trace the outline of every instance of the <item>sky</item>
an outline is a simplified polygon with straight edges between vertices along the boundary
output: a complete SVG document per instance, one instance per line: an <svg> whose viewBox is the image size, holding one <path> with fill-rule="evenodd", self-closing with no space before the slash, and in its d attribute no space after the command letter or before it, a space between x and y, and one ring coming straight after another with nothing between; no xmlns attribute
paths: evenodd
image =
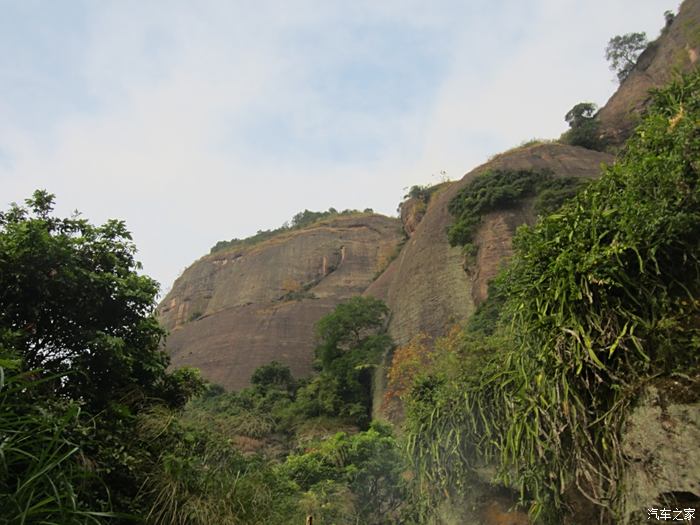
<svg viewBox="0 0 700 525"><path fill-rule="evenodd" d="M39 187L55 194L57 214L66 216L76 209L95 224L113 218L124 219L137 245L144 272L158 280L165 293L179 274L219 240L248 236L259 230L277 227L301 210L366 209L395 216L397 204L410 186L458 179L491 156L530 139L558 137L567 127L562 116L576 103L589 100L602 106L618 85L603 56L607 41L615 35L644 30L651 40L659 34L666 10L677 12L678 0L453 0L256 1L0 0L0 210L23 200Z"/></svg>

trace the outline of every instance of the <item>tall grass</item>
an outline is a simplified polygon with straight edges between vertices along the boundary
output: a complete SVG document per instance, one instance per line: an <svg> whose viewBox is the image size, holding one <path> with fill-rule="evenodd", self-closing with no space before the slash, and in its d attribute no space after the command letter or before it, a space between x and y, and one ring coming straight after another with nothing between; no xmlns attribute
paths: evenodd
<svg viewBox="0 0 700 525"><path fill-rule="evenodd" d="M259 456L244 457L226 436L212 428L212 422L200 419L191 420L163 407L156 407L139 415L139 431L143 446L160 451L140 492L139 498L147 509L146 522L155 525L240 525L266 523L284 523L298 510L290 497L294 489L286 480L277 475L266 460Z"/></svg>
<svg viewBox="0 0 700 525"><path fill-rule="evenodd" d="M9 358L7 354L0 354L0 523L23 524L46 524L67 525L93 523L103 523L106 518L116 517L114 513L90 510L80 499L80 487L91 479L90 472L80 464L81 448L66 437L80 418L80 407L75 403L41 401L35 394L37 389L47 379L37 380L35 374L19 371L19 361Z"/></svg>

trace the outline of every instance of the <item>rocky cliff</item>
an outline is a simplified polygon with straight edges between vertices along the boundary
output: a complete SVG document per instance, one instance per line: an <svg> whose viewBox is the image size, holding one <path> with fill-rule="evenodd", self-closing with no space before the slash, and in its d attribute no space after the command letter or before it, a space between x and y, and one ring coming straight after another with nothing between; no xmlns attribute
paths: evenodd
<svg viewBox="0 0 700 525"><path fill-rule="evenodd" d="M686 72L699 66L700 48L700 0L687 0L681 4L678 13L670 24L665 27L657 40L649 44L646 50L639 56L636 66L605 105L598 113L596 118L600 123L600 131L603 138L613 149L618 147L630 136L640 117L650 100L649 89L664 87L678 72Z"/></svg>
<svg viewBox="0 0 700 525"><path fill-rule="evenodd" d="M475 260L466 265L462 248L449 246L445 232L453 220L447 208L453 197L476 176L492 169L547 169L562 177L596 177L602 162L611 163L613 156L573 146L546 143L513 149L474 169L457 182L443 184L426 198L411 198L401 206L401 221L375 215L341 217L281 235L252 246L228 249L202 258L185 271L158 309L160 318L171 334L166 345L175 365L197 365L207 378L230 388L245 386L254 368L275 359L290 365L295 376L307 375L311 369L314 323L343 299L363 292L385 300L392 312L389 329L398 344L403 344L421 332L433 337L444 333L446 328L468 317L486 297L488 283L511 253L512 236L517 226L536 219L529 204L485 215L474 239L478 249ZM677 71L697 67L700 41L700 0L686 0L675 18L640 57L637 66L597 116L603 133L614 147L628 137L648 101L648 89L662 85ZM404 235L410 236L397 257L382 271L398 250Z"/></svg>
<svg viewBox="0 0 700 525"><path fill-rule="evenodd" d="M611 155L573 146L557 144L539 144L528 147L517 148L496 157L465 175L460 181L443 185L431 196L425 214L417 225L411 224L406 231L414 231L398 256L366 292L385 301L392 312L389 329L397 344L406 344L415 334L422 333L432 337L442 335L448 327L470 315L478 304L485 299L488 281L494 277L503 262L512 253L511 240L517 226L535 220L534 214L528 205L488 214L483 219L476 236L477 254L475 262L466 268L462 247L450 247L445 230L454 221L448 210L448 204L460 190L478 175L494 169L518 170L523 169L542 170L549 169L557 176L593 178L599 175L601 162L611 163L614 159Z"/></svg>
<svg viewBox="0 0 700 525"><path fill-rule="evenodd" d="M296 377L308 375L312 366L315 323L343 300L363 292L394 255L403 237L399 220L372 214L329 218L304 229L285 232L258 244L219 251L199 259L183 273L158 308L159 319L170 332L166 345L174 366L194 366L200 368L205 378L231 389L245 387L254 369L273 360L288 364Z"/></svg>

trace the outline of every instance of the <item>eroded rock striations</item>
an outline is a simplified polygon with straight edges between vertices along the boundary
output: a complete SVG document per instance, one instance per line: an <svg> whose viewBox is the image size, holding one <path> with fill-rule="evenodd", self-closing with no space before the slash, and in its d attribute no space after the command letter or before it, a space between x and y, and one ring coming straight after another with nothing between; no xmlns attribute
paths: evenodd
<svg viewBox="0 0 700 525"><path fill-rule="evenodd" d="M289 365L295 378L310 374L313 357L315 323L343 300L362 293L388 263L403 238L400 221L379 215L357 215L332 218L300 230L286 232L256 245L219 251L201 258L185 271L159 306L157 315L170 332L166 345L174 366L194 366L200 368L204 377L229 389L238 389L248 385L251 374L257 367L275 360Z"/></svg>

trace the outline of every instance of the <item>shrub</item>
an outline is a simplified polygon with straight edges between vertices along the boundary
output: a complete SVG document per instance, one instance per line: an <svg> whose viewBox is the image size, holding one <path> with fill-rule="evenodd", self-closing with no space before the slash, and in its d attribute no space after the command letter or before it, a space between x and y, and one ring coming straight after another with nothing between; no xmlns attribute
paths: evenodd
<svg viewBox="0 0 700 525"><path fill-rule="evenodd" d="M483 214L500 209L507 209L517 205L525 198L541 195L537 211L544 211L558 203L569 194L575 193L583 183L579 178L557 178L550 171L514 170L492 170L476 177L459 192L450 202L448 208L455 218L455 222L448 228L448 238L451 245L466 245L472 241ZM550 192L544 196L540 194L546 191Z"/></svg>
<svg viewBox="0 0 700 525"><path fill-rule="evenodd" d="M506 337L479 337L465 343L464 353L483 356L452 373L425 377L414 387L409 405L408 440L419 470L436 490L461 490L472 468L487 461L497 465L501 482L519 489L534 518L549 523L560 523L565 509L562 493L578 492L595 504L602 522L620 521L622 481L626 463L620 444L625 414L650 378L680 375L693 378L700 372L700 300L700 137L696 131L700 112L700 73L696 72L655 93L649 112L614 166L562 208L516 236L514 258L499 281L505 299L498 331Z"/></svg>
<svg viewBox="0 0 700 525"><path fill-rule="evenodd" d="M595 117L597 106L589 102L582 102L574 106L565 116L565 120L569 124L570 128L562 137L563 142L571 145L578 146L599 151L603 149L604 144L600 137L599 128L599 123Z"/></svg>

